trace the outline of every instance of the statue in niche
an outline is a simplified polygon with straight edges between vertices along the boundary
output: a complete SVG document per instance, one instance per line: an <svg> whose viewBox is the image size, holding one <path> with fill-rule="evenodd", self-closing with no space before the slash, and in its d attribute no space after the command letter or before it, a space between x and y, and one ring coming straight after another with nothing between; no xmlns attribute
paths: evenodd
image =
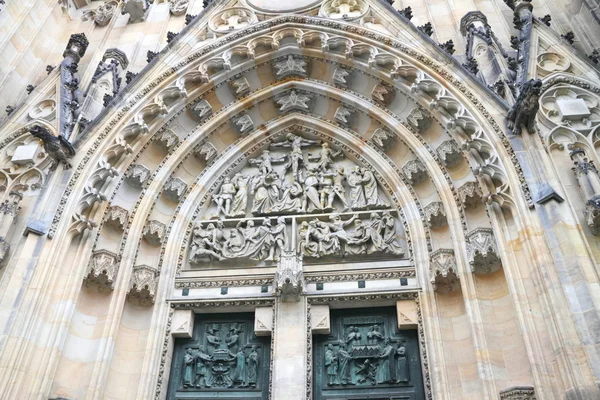
<svg viewBox="0 0 600 400"><path fill-rule="evenodd" d="M250 353L247 360L247 373L248 385L251 387L256 387L257 383L258 372L259 364L259 356L257 350L257 346L253 345L251 348Z"/></svg>
<svg viewBox="0 0 600 400"><path fill-rule="evenodd" d="M187 348L184 357L184 366L183 383L184 389L194 385L194 372L193 374L194 366L194 357L191 348Z"/></svg>
<svg viewBox="0 0 600 400"><path fill-rule="evenodd" d="M350 354L346 350L345 344L341 341L337 355L338 363L338 381L343 385L354 385L351 375L352 369L352 358Z"/></svg>
<svg viewBox="0 0 600 400"><path fill-rule="evenodd" d="M366 206L366 200L363 185L363 178L360 172L360 167L356 166L351 168L349 173L346 178L346 180L350 188L350 206L353 210L364 209Z"/></svg>
<svg viewBox="0 0 600 400"><path fill-rule="evenodd" d="M404 339L398 346L396 352L396 383L408 383L410 379L409 368L409 362L406 351L406 342Z"/></svg>
<svg viewBox="0 0 600 400"><path fill-rule="evenodd" d="M287 162L284 167L284 171L281 179L283 180L285 175L289 169L291 169L293 178L296 182L302 182L303 180L301 172L301 168L305 168L306 164L302 150L301 148L320 143L319 141L306 139L288 132L286 136L286 141L272 144L270 148L290 148L291 150Z"/></svg>
<svg viewBox="0 0 600 400"><path fill-rule="evenodd" d="M337 384L338 366L337 362L337 358L334 351L333 345L329 344L325 353L325 364L327 376L327 385L331 386Z"/></svg>
<svg viewBox="0 0 600 400"><path fill-rule="evenodd" d="M250 179L250 176L247 176L240 173L237 173L231 181L235 188L235 193L232 204L230 210L230 216L235 217L245 216L248 202L248 187Z"/></svg>
<svg viewBox="0 0 600 400"><path fill-rule="evenodd" d="M308 159L311 161L317 161L317 167L322 171L326 171L331 164L333 163L333 159L342 154L342 152L338 150L332 150L327 142L323 142L321 146L321 150L317 153L313 153L309 152L308 155Z"/></svg>
<svg viewBox="0 0 600 400"><path fill-rule="evenodd" d="M384 347L382 351L380 356L381 362L377 370L376 379L377 383L393 383L395 380L394 370L395 354L395 350L391 343L390 338L385 338L384 343Z"/></svg>
<svg viewBox="0 0 600 400"><path fill-rule="evenodd" d="M284 161L287 156L275 157L271 156L269 150L264 150L260 157L253 159L248 159L248 164L257 166L261 174L265 175L269 174L273 172L273 163L280 162Z"/></svg>
<svg viewBox="0 0 600 400"><path fill-rule="evenodd" d="M220 188L219 193L212 198L217 203L217 213L222 213L226 216L231 216L231 210L232 202L237 192L235 184L231 182L230 177L225 177L223 183Z"/></svg>
<svg viewBox="0 0 600 400"><path fill-rule="evenodd" d="M196 376L195 383L197 388L206 387L211 387L212 383L211 379L210 370L206 365L211 361L211 357L205 351L205 347L200 344L198 354L195 359L196 363Z"/></svg>

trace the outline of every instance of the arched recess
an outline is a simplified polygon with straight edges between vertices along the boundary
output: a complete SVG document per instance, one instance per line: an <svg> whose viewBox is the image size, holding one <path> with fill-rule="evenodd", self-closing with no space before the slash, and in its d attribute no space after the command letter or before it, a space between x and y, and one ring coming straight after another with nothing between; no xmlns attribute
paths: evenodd
<svg viewBox="0 0 600 400"><path fill-rule="evenodd" d="M285 17L269 22L282 28L269 30L271 37L252 37L259 29L254 27L227 38L229 50L217 56L218 43L189 56L179 67L155 72L156 80L146 85L140 81L130 89L127 105L103 119L95 128L98 135L81 137L78 165L51 228L53 239L44 250L44 263L54 265L67 246L75 246L78 267L63 282L69 288L60 300L75 303L97 233L94 225L104 220L109 204L90 189L102 187L105 199L113 199L123 179L107 179L123 173L151 146L151 139L200 97L206 97L249 68L275 57L298 56L324 58L318 50L304 47L309 40L325 41L327 45L316 48L342 48L346 50L328 56L392 87L415 104L403 117L369 99L372 87L363 87L361 92L336 89L334 85L306 77L286 78L276 83L264 82L247 96L224 105L216 101L213 114L169 151L168 156L157 165L130 212L119 248L126 250L122 255L114 291L108 301L108 316L88 380L90 391L101 397L111 374L111 358L118 335L131 269L135 263L144 227L162 187L181 163L212 132L249 107L293 89L306 91L335 100L336 104L355 108L388 129L412 156L408 160L420 160L431 180L431 191L442 204L447 217L451 242L443 245L454 249L460 280L464 285L473 341L477 350L487 348L475 285L470 277L467 252L463 245L466 233L488 222L483 209L469 220L459 204L457 186L467 178L476 181L466 164L461 177L455 179L445 169L439 155L416 127L402 121L418 106L432 107L431 118L439 135L464 145L466 157L482 182L489 200L510 206L515 215L528 212L528 201L522 192L518 165L503 165L501 159L511 159L510 148L494 119L482 111L485 106L471 103L475 97L465 86L427 57L397 43L392 43L396 49L351 32L350 39L370 41L370 46L349 43L349 38L326 38L328 27L318 26L322 34L304 33ZM356 137L328 120L320 121L301 113L296 116L270 118L246 138L219 149L223 155L208 164L196 185L189 184L189 193L170 224L166 244L159 258L162 266L153 314L137 393L140 397L150 397L155 388L158 372L165 369L163 342L168 315L162 302L172 289L173 263L180 262L183 241L190 233L184 228L197 199L216 188L216 178L234 153L249 148L252 141L267 137L270 127L297 117L299 123L313 120L312 125L331 126L330 138L349 144L349 149L377 166L381 181L398 199L398 206L404 210L420 287L423 291L424 318L431 363L442 362L444 350L441 343L435 341L440 329L436 324L436 300L429 282L430 251L437 249L427 238L429 228L423 225L423 207L407 184L404 172L372 144L373 129ZM484 351L473 352L473 368L486 378L476 390L488 397L496 392L490 360ZM47 372L51 376L60 366L60 350L54 348L43 353ZM46 340L52 341L66 333L74 311L64 309L57 317L65 326L50 334ZM433 388L442 394L450 383L445 371L437 370L436 381L443 387ZM238 58L266 45L265 53L248 58ZM54 276L40 277L40 282L51 282L59 277L57 272ZM31 392L51 390L40 386L35 382ZM236 43L246 39L252 44L242 49ZM394 81L393 76L407 79Z"/></svg>

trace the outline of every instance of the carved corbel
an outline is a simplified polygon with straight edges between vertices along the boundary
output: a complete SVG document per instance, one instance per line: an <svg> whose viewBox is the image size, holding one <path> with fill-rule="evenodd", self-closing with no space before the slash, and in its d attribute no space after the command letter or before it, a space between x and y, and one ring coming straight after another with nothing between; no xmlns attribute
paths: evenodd
<svg viewBox="0 0 600 400"><path fill-rule="evenodd" d="M298 301L301 295L306 293L306 286L304 280L302 268L302 256L297 254L295 250L290 251L283 251L278 262L278 267L275 278L275 294L281 297L283 301Z"/></svg>
<svg viewBox="0 0 600 400"><path fill-rule="evenodd" d="M149 220L144 227L142 233L143 237L146 241L152 245L156 246L161 245L166 233L166 225L156 220Z"/></svg>
<svg viewBox="0 0 600 400"><path fill-rule="evenodd" d="M466 209L472 209L476 208L483 203L483 194L481 188L477 182L467 182L458 188L458 195L461 202Z"/></svg>
<svg viewBox="0 0 600 400"><path fill-rule="evenodd" d="M251 89L249 83L247 79L243 77L240 78L231 82L230 83L230 88L233 95L238 99L243 97L250 93Z"/></svg>
<svg viewBox="0 0 600 400"><path fill-rule="evenodd" d="M98 250L93 252L90 264L88 268L88 272L84 280L86 287L89 287L93 285L97 286L99 291L109 290L113 290L116 277L119 265L119 258L116 254L106 250Z"/></svg>
<svg viewBox="0 0 600 400"><path fill-rule="evenodd" d="M496 271L502 266L493 232L492 229L486 228L477 228L466 235L466 241L467 253L472 272L480 274L488 274Z"/></svg>
<svg viewBox="0 0 600 400"><path fill-rule="evenodd" d="M89 219L89 218L83 215L75 214L72 219L71 225L69 229L69 233L71 233L74 237L83 234L87 230L91 230L97 227L97 223L93 219Z"/></svg>
<svg viewBox="0 0 600 400"><path fill-rule="evenodd" d="M441 228L447 225L447 218L444 207L442 202L433 202L425 206L423 210L425 214L425 218L427 222L431 228L436 229Z"/></svg>
<svg viewBox="0 0 600 400"><path fill-rule="evenodd" d="M127 223L129 216L129 212L125 209L121 207L117 206L111 206L108 210L107 215L106 213L105 221L107 225L117 229L123 229Z"/></svg>
<svg viewBox="0 0 600 400"><path fill-rule="evenodd" d="M396 141L396 135L384 127L375 130L371 139L373 143L384 151L388 151L392 148Z"/></svg>
<svg viewBox="0 0 600 400"><path fill-rule="evenodd" d="M351 126L355 119L356 114L356 110L346 107L342 106L338 107L334 115L335 121L342 125L347 126Z"/></svg>
<svg viewBox="0 0 600 400"><path fill-rule="evenodd" d="M151 171L146 167L140 164L133 164L125 174L125 179L127 183L131 186L135 188L140 189L146 184L151 175Z"/></svg>
<svg viewBox="0 0 600 400"><path fill-rule="evenodd" d="M213 144L209 142L205 142L197 146L196 147L193 152L194 156L198 159L203 160L208 163L214 159L217 155L217 149Z"/></svg>
<svg viewBox="0 0 600 400"><path fill-rule="evenodd" d="M189 112L198 122L202 122L210 116L211 116L213 112L213 108L207 100L201 100L195 103L194 103L189 106Z"/></svg>
<svg viewBox="0 0 600 400"><path fill-rule="evenodd" d="M187 185L181 178L177 177L172 177L167 180L163 192L168 199L175 202L180 202L181 198L187 189Z"/></svg>
<svg viewBox="0 0 600 400"><path fill-rule="evenodd" d="M380 104L384 106L388 106L393 100L395 96L395 92L393 88L386 85L380 83L376 85L373 89L371 93L371 97L375 102Z"/></svg>
<svg viewBox="0 0 600 400"><path fill-rule="evenodd" d="M441 159L448 168L454 167L461 163L463 159L462 152L456 141L450 139L440 144L440 145L436 150Z"/></svg>
<svg viewBox="0 0 600 400"><path fill-rule="evenodd" d="M425 181L428 175L425 166L420 160L416 159L407 162L402 169L404 176L410 181L412 185L417 185Z"/></svg>
<svg viewBox="0 0 600 400"><path fill-rule="evenodd" d="M430 258L430 281L433 287L433 289L439 293L448 293L460 288L460 284L457 266L453 250L449 249L439 249L431 253Z"/></svg>
<svg viewBox="0 0 600 400"><path fill-rule="evenodd" d="M129 291L127 295L128 300L129 300L140 305L150 305L154 303L155 292L157 284L158 272L156 268L146 265L138 265L133 267L133 270L129 287Z"/></svg>
<svg viewBox="0 0 600 400"><path fill-rule="evenodd" d="M174 147L178 145L179 141L179 137L170 129L165 130L160 132L156 135L154 140L161 148L167 152L171 151Z"/></svg>

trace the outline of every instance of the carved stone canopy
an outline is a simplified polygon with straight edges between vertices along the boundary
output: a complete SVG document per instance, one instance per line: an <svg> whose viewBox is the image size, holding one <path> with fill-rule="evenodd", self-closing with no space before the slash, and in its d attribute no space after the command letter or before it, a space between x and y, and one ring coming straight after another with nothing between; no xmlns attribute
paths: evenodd
<svg viewBox="0 0 600 400"><path fill-rule="evenodd" d="M340 66L335 69L332 78L333 84L339 87L347 88L351 85L352 75L352 70L348 68Z"/></svg>
<svg viewBox="0 0 600 400"><path fill-rule="evenodd" d="M371 96L374 101L384 106L388 106L393 100L395 96L395 91L392 87L385 85L381 84L377 84L373 89L371 93Z"/></svg>
<svg viewBox="0 0 600 400"><path fill-rule="evenodd" d="M151 171L146 167L140 164L133 164L130 168L125 175L125 179L128 184L134 188L141 189L145 184L151 176Z"/></svg>
<svg viewBox="0 0 600 400"><path fill-rule="evenodd" d="M412 185L417 185L423 182L427 179L428 174L426 169L424 165L419 159L409 161L403 166L402 170L405 177L410 181Z"/></svg>
<svg viewBox="0 0 600 400"><path fill-rule="evenodd" d="M254 123L252 119L248 114L244 113L244 114L234 117L231 120L234 128L240 135L244 135L248 133L254 129Z"/></svg>
<svg viewBox="0 0 600 400"><path fill-rule="evenodd" d="M199 122L203 121L210 116L213 112L213 108L207 100L202 99L191 104L188 109L193 118Z"/></svg>
<svg viewBox="0 0 600 400"><path fill-rule="evenodd" d="M129 217L129 212L125 209L119 206L111 206L108 210L106 218L106 224L112 227L119 229L123 229L127 222Z"/></svg>
<svg viewBox="0 0 600 400"><path fill-rule="evenodd" d="M351 126L354 121L356 117L356 110L346 107L342 106L338 107L334 115L335 121L345 126Z"/></svg>
<svg viewBox="0 0 600 400"><path fill-rule="evenodd" d="M275 293L281 297L283 301L298 301L301 294L306 292L302 268L302 256L297 254L293 249L292 251L284 251L281 256L275 278Z"/></svg>
<svg viewBox="0 0 600 400"><path fill-rule="evenodd" d="M448 168L454 167L461 163L463 159L462 152L458 145L454 140L450 139L451 140L444 141L436 150L441 159Z"/></svg>
<svg viewBox="0 0 600 400"><path fill-rule="evenodd" d="M472 272L480 274L488 274L496 271L502 266L492 229L486 228L477 228L466 235L467 242L466 244L468 257Z"/></svg>
<svg viewBox="0 0 600 400"><path fill-rule="evenodd" d="M439 249L431 253L430 258L430 281L434 289L435 290L440 293L447 293L460 288L460 285L457 266L453 250L449 249Z"/></svg>
<svg viewBox="0 0 600 400"><path fill-rule="evenodd" d="M386 128L382 127L375 130L371 139L373 143L384 151L388 151L392 148L396 141L396 135Z"/></svg>
<svg viewBox="0 0 600 400"><path fill-rule="evenodd" d="M168 199L175 202L180 202L181 198L187 189L187 185L180 177L176 177L169 178L164 187L163 192Z"/></svg>
<svg viewBox="0 0 600 400"><path fill-rule="evenodd" d="M168 152L176 146L179 142L179 138L171 129L167 129L160 132L156 135L154 139L155 143L159 145L163 150Z"/></svg>
<svg viewBox="0 0 600 400"><path fill-rule="evenodd" d="M155 220L149 220L144 227L143 232L143 237L149 244L157 246L161 244L164 238L166 232L166 228L165 224Z"/></svg>
<svg viewBox="0 0 600 400"><path fill-rule="evenodd" d="M158 276L158 272L156 268L146 265L138 265L133 267L133 270L129 287L129 291L127 297L129 300L140 305L149 305L153 304L154 300Z"/></svg>
<svg viewBox="0 0 600 400"><path fill-rule="evenodd" d="M230 82L230 88L232 93L236 98L240 98L245 96L250 93L251 89L249 83L247 79L243 77L242 77L238 79Z"/></svg>
<svg viewBox="0 0 600 400"><path fill-rule="evenodd" d="M458 194L459 198L463 205L467 209L473 209L479 206L483 201L483 194L481 188L477 182L467 182L458 188Z"/></svg>
<svg viewBox="0 0 600 400"><path fill-rule="evenodd" d="M98 250L93 252L87 275L84 279L86 286L96 285L99 291L109 290L113 290L116 277L119 265L118 261L118 257L116 254L106 250Z"/></svg>
<svg viewBox="0 0 600 400"><path fill-rule="evenodd" d="M77 34L71 34L70 38L66 48L63 54L63 57L71 56L77 63L81 57L83 57L89 45L89 41L84 33L79 33Z"/></svg>
<svg viewBox="0 0 600 400"><path fill-rule="evenodd" d="M436 229L441 228L447 225L447 219L444 207L442 202L433 202L425 206L423 209L427 223L429 224L431 228Z"/></svg>
<svg viewBox="0 0 600 400"><path fill-rule="evenodd" d="M431 124L431 116L428 112L423 109L415 108L408 114L407 119L408 123L418 130L419 132L423 132L427 130Z"/></svg>
<svg viewBox="0 0 600 400"><path fill-rule="evenodd" d="M203 159L207 163L212 161L217 155L217 149L212 143L208 142L203 142L205 143L200 144L194 149L194 153L195 157L199 159Z"/></svg>
<svg viewBox="0 0 600 400"><path fill-rule="evenodd" d="M181 16L185 14L188 8L189 0L169 0L169 10L172 15L177 16Z"/></svg>

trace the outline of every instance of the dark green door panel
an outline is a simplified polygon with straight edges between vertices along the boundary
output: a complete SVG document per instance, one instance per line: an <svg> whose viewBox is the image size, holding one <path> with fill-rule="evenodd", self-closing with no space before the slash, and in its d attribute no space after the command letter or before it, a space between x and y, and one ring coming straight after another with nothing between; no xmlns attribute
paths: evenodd
<svg viewBox="0 0 600 400"><path fill-rule="evenodd" d="M223 315L212 314L196 315L193 337L189 339L176 339L169 382L168 399L179 399L266 400L268 396L270 357L270 338L261 338L254 335L254 313L236 314L232 313Z"/></svg>
<svg viewBox="0 0 600 400"><path fill-rule="evenodd" d="M424 400L424 395L417 330L399 331L397 328L396 311L394 307L347 310L331 310L331 335L314 335L313 357L315 389L314 400Z"/></svg>

